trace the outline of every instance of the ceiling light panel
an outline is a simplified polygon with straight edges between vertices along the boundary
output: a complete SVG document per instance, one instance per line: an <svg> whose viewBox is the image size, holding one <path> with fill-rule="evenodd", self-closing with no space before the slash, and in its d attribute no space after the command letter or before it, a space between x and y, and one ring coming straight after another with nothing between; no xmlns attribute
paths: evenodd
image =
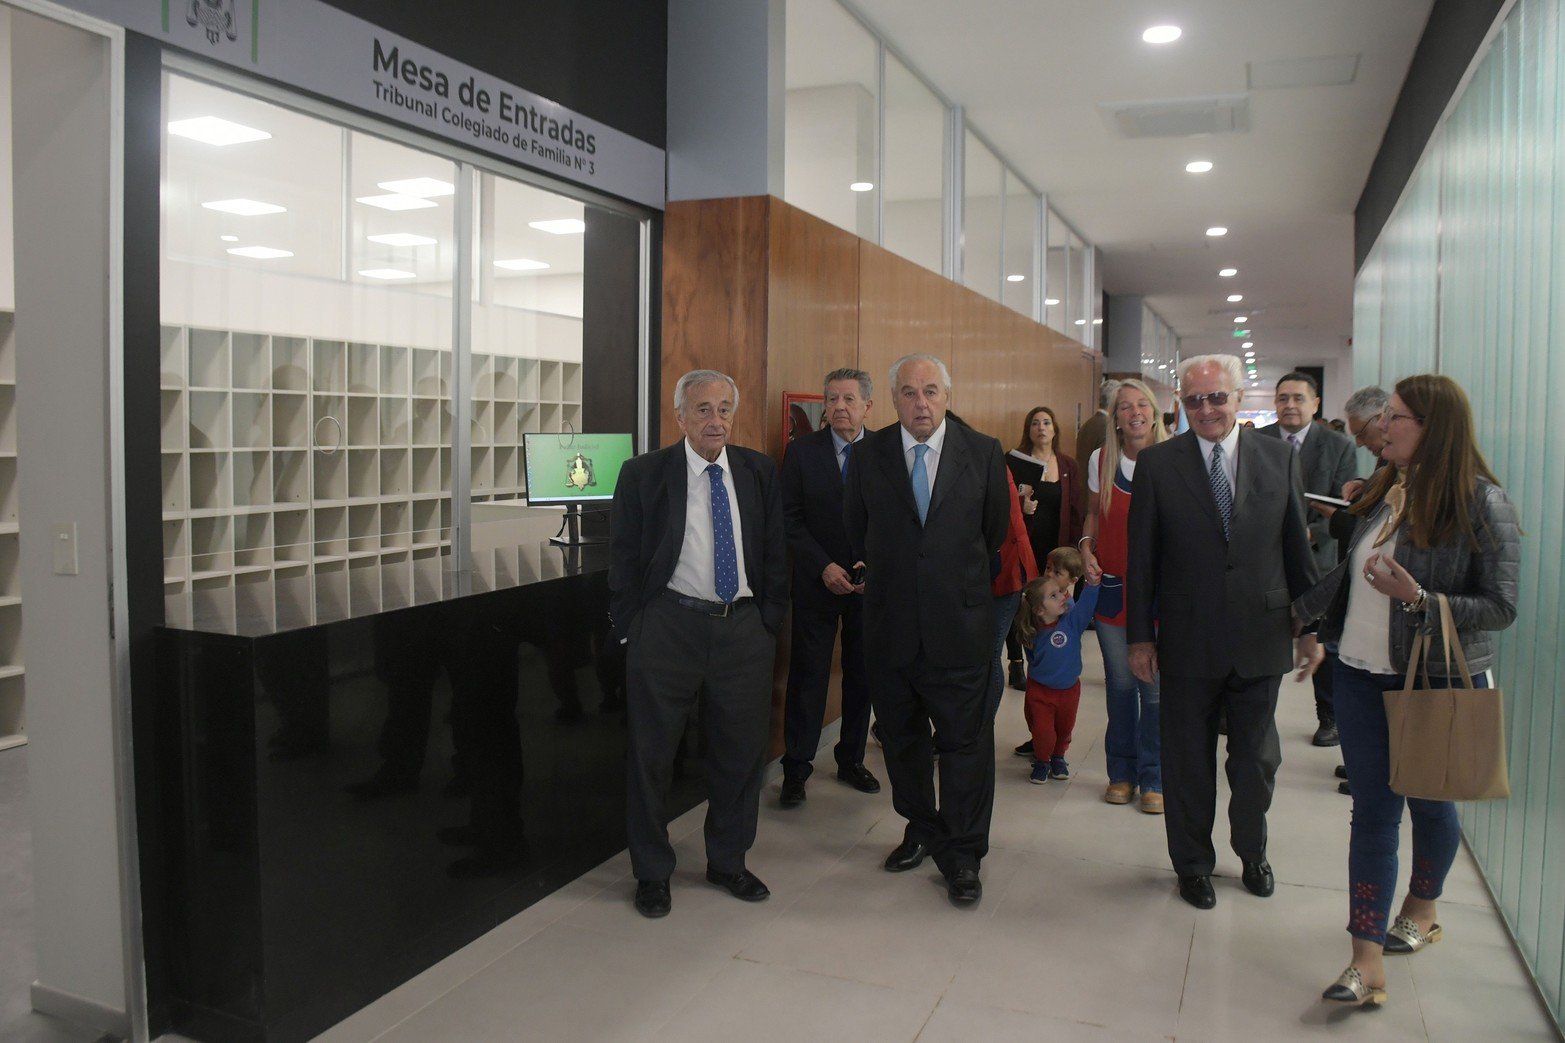
<svg viewBox="0 0 1565 1043"><path fill-rule="evenodd" d="M172 121L168 125L169 134L219 147L269 139L273 136L268 132L214 116L202 116Z"/></svg>
<svg viewBox="0 0 1565 1043"><path fill-rule="evenodd" d="M240 197L203 202L202 207L207 209L239 216L259 216L286 212L286 208L280 205Z"/></svg>
<svg viewBox="0 0 1565 1043"><path fill-rule="evenodd" d="M494 262L495 267L512 271L536 271L551 268L547 262L525 258L498 260Z"/></svg>
<svg viewBox="0 0 1565 1043"><path fill-rule="evenodd" d="M1355 81L1361 54L1290 58L1247 63L1247 81L1251 90L1350 85Z"/></svg>
<svg viewBox="0 0 1565 1043"><path fill-rule="evenodd" d="M1241 302L1244 298L1242 294L1231 294L1226 298L1229 303L1236 303Z"/></svg>
<svg viewBox="0 0 1565 1043"><path fill-rule="evenodd" d="M1153 44L1166 44L1178 40L1182 34L1180 27L1173 25L1158 25L1147 28L1142 35L1143 41Z"/></svg>
<svg viewBox="0 0 1565 1043"><path fill-rule="evenodd" d="M433 245L438 242L437 238L410 233L401 232L372 235L367 237L369 241L384 245L395 247L412 247Z"/></svg>
<svg viewBox="0 0 1565 1043"><path fill-rule="evenodd" d="M264 246L246 246L226 249L228 254L247 258L264 260L285 258L294 256L293 251Z"/></svg>
<svg viewBox="0 0 1565 1043"><path fill-rule="evenodd" d="M1185 169L1187 173L1196 174L1210 172L1213 168L1213 162L1205 160L1197 160L1186 163Z"/></svg>
<svg viewBox="0 0 1565 1043"><path fill-rule="evenodd" d="M863 193L873 191L874 187L873 183L865 181L852 182L849 187L851 191L858 193Z"/></svg>
<svg viewBox="0 0 1565 1043"><path fill-rule="evenodd" d="M438 204L426 198L398 193L382 195L357 197L356 201L362 204L390 211L403 211L436 207Z"/></svg>
<svg viewBox="0 0 1565 1043"><path fill-rule="evenodd" d="M582 234L585 230L585 224L583 220L572 218L544 220L528 222L530 228L556 235L563 235Z"/></svg>
<svg viewBox="0 0 1565 1043"><path fill-rule="evenodd" d="M1218 276L1226 278L1237 276L1237 268L1223 268L1218 272Z"/></svg>
<svg viewBox="0 0 1565 1043"><path fill-rule="evenodd" d="M1220 237L1224 236L1228 233L1228 229L1223 226L1213 226L1206 229L1205 236L1212 237Z"/></svg>
<svg viewBox="0 0 1565 1043"><path fill-rule="evenodd" d="M453 195L456 188L452 183L431 177L417 177L415 178L378 182L376 186L389 193L424 198L441 197Z"/></svg>
<svg viewBox="0 0 1565 1043"><path fill-rule="evenodd" d="M360 269L357 274L364 277L381 280L396 280L411 279L416 277L416 273L399 269L390 268Z"/></svg>

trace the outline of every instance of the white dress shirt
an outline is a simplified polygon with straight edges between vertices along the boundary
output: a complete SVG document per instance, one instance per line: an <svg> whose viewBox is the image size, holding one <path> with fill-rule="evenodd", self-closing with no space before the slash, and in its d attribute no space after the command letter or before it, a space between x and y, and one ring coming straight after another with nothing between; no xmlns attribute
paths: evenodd
<svg viewBox="0 0 1565 1043"><path fill-rule="evenodd" d="M1223 466L1231 490L1237 497L1236 474L1240 424L1236 422L1228 434L1222 439L1223 451ZM1219 443L1210 442L1197 435L1199 445L1201 452L1203 470L1210 471L1212 448Z"/></svg>
<svg viewBox="0 0 1565 1043"><path fill-rule="evenodd" d="M709 601L719 601L715 585L714 540L711 512L711 485L706 469L710 463L696 453L687 439L683 442L688 469L685 530L680 556L668 584L669 588L683 595ZM754 596L747 582L741 519L730 462L725 447L714 462L723 470L723 482L728 494L739 583L736 598Z"/></svg>
<svg viewBox="0 0 1565 1043"><path fill-rule="evenodd" d="M941 423L925 442L921 443L904 427L899 425L904 453L905 462L910 478L915 460L914 447L920 444L928 445L928 451L923 458L928 478L931 503L938 468L943 448L943 443L946 432L946 423L943 418Z"/></svg>

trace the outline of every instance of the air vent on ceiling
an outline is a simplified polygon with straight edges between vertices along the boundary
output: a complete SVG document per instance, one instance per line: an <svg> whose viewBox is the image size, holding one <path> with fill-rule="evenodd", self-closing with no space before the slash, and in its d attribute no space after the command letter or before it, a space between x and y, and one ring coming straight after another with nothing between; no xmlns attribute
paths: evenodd
<svg viewBox="0 0 1565 1043"><path fill-rule="evenodd" d="M1100 105L1100 110L1111 129L1128 138L1173 137L1213 134L1243 133L1249 131L1248 98L1243 93L1139 102L1105 103Z"/></svg>
<svg viewBox="0 0 1565 1043"><path fill-rule="evenodd" d="M1354 82L1360 59L1360 54L1280 59L1247 63L1248 86L1252 89L1276 89L1321 86L1347 85Z"/></svg>

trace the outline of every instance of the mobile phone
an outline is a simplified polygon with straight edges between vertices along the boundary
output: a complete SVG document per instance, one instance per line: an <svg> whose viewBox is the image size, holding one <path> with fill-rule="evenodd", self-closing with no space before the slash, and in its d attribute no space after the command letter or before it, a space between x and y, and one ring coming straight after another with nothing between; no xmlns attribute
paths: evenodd
<svg viewBox="0 0 1565 1043"><path fill-rule="evenodd" d="M852 584L856 585L863 584L865 577L865 567L862 563L853 567L850 571L849 577Z"/></svg>

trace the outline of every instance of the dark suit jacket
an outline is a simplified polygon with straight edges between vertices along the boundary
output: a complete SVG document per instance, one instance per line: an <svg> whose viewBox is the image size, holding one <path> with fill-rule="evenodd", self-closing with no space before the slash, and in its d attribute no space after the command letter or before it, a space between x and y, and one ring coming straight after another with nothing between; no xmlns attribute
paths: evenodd
<svg viewBox="0 0 1565 1043"><path fill-rule="evenodd" d="M872 433L856 446L844 494L844 520L855 559L866 562L865 649L870 659L892 667L907 667L922 651L929 665L944 668L982 667L992 656L994 637L990 561L1005 540L1009 518L1009 480L998 441L948 419L926 523L919 523L898 423Z"/></svg>
<svg viewBox="0 0 1565 1043"><path fill-rule="evenodd" d="M850 571L854 562L843 520L843 485L831 429L818 429L788 444L781 471L784 524L793 561L792 594L795 604L824 610L838 607L854 595L836 595L822 583L821 573L832 561ZM861 441L851 452L856 453L864 446Z"/></svg>
<svg viewBox="0 0 1565 1043"><path fill-rule="evenodd" d="M616 635L625 639L637 612L666 588L677 564L684 540L689 473L683 439L671 446L631 459L622 466L612 506L610 525L610 609ZM781 498L776 466L768 456L750 449L729 445L727 451L732 471L742 533L746 577L767 630L775 634L787 609L787 564Z"/></svg>
<svg viewBox="0 0 1565 1043"><path fill-rule="evenodd" d="M1174 676L1221 678L1233 673L1251 679L1281 674L1292 668L1291 602L1314 584L1319 574L1308 542L1299 463L1289 444L1241 429L1230 538L1226 542L1197 437L1192 431L1142 450L1137 460L1129 520L1127 639L1131 642L1157 641L1159 669ZM1159 628L1154 630L1154 604Z"/></svg>
<svg viewBox="0 0 1565 1043"><path fill-rule="evenodd" d="M1340 497L1343 485L1357 476L1353 440L1323 424L1314 422L1299 453L1304 492ZM1337 562L1337 546L1331 532L1330 519L1314 511L1307 511L1307 521L1317 565L1322 574L1330 571ZM1279 423L1256 429L1262 434L1285 441L1285 433Z"/></svg>

